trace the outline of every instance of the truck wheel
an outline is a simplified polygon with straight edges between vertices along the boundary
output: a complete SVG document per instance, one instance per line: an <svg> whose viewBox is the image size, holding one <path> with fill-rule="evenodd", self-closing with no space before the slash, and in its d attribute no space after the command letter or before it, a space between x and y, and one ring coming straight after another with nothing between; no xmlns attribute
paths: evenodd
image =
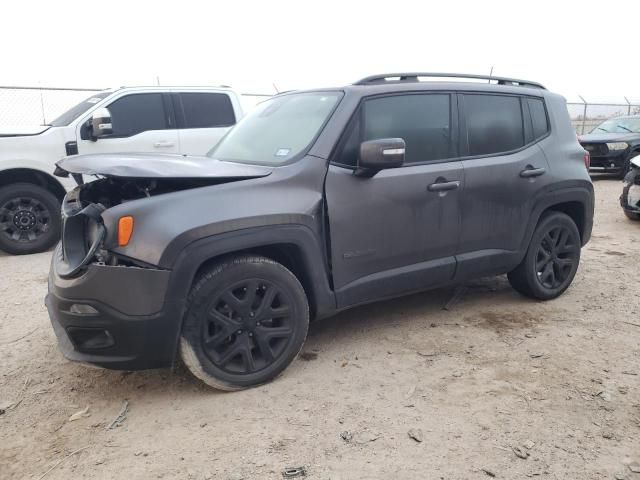
<svg viewBox="0 0 640 480"><path fill-rule="evenodd" d="M520 264L512 271L508 273L508 278L513 288L523 295L540 300L547 300L555 298L562 294L570 285L577 271L579 263L581 250L581 239L577 228L573 220L566 214L559 212L548 212L542 216L532 236L526 255Z"/></svg>
<svg viewBox="0 0 640 480"><path fill-rule="evenodd" d="M306 295L298 279L284 266L267 258L258 256L239 256L219 263L208 270L196 280L188 298L180 342L180 354L183 361L192 374L208 385L221 390L233 391L255 386L268 382L281 373L297 356L306 338L309 322L309 310Z"/></svg>
<svg viewBox="0 0 640 480"><path fill-rule="evenodd" d="M640 213L637 213L626 210L623 210L627 218L634 221L640 221Z"/></svg>
<svg viewBox="0 0 640 480"><path fill-rule="evenodd" d="M0 188L0 249L8 253L17 255L34 253L46 251L60 240L61 225L60 202L52 193L41 187L30 183L17 183Z"/></svg>

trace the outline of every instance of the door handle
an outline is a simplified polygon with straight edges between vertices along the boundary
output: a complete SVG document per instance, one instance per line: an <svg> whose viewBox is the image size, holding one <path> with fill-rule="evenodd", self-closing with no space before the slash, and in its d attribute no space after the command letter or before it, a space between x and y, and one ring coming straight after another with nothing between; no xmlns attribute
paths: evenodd
<svg viewBox="0 0 640 480"><path fill-rule="evenodd" d="M153 146L156 148L167 148L172 147L175 145L174 142L164 141L155 142Z"/></svg>
<svg viewBox="0 0 640 480"><path fill-rule="evenodd" d="M545 168L539 168L527 167L526 169L521 171L519 175L523 178L531 178L540 176L544 174L545 174L546 170Z"/></svg>
<svg viewBox="0 0 640 480"><path fill-rule="evenodd" d="M441 192L445 191L454 190L458 188L460 184L460 181L452 181L450 182L438 182L428 185L427 190L431 192Z"/></svg>

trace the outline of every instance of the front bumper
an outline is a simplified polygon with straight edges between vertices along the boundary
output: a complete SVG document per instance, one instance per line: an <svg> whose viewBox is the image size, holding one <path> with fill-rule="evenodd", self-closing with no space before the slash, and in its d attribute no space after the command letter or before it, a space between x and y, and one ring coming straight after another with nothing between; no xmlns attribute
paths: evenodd
<svg viewBox="0 0 640 480"><path fill-rule="evenodd" d="M591 154L590 159L590 172L600 172L604 173L611 172L619 172L624 167L626 156L626 151L616 151L603 155Z"/></svg>
<svg viewBox="0 0 640 480"><path fill-rule="evenodd" d="M183 302L165 302L171 271L157 269L91 264L83 274L75 278L63 279L55 269L61 261L61 250L59 245L53 256L48 283L49 291L45 301L60 349L68 360L90 363L101 367L120 370L134 370L166 367L172 364L175 356L181 321Z"/></svg>

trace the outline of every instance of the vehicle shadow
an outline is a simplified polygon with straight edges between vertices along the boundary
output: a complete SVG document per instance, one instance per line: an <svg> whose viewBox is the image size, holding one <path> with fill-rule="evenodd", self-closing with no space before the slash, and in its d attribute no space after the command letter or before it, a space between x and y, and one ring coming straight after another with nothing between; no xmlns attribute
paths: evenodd
<svg viewBox="0 0 640 480"><path fill-rule="evenodd" d="M470 311L461 304L469 302L502 301L518 303L525 300L513 291L504 276L477 280L463 287L463 293L456 298L459 287L448 287L377 302L349 309L334 316L313 322L310 326L308 337L300 358L287 368L281 380L295 383L309 358L315 359L317 352L333 357L351 352L359 345L366 344L374 348L382 338L402 336L424 329L461 324L469 321L464 315ZM84 365L68 364L68 379L71 383L70 387L78 391L93 390L106 400L142 398L146 401L154 399L160 401L178 395L182 398L223 395L227 393L210 388L191 375L178 360L174 368L132 372L122 372L99 369L88 370Z"/></svg>

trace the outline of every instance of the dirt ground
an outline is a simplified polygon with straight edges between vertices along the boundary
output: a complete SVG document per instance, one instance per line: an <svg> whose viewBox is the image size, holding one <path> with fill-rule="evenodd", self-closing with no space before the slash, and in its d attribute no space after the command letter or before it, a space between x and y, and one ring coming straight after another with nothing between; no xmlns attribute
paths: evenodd
<svg viewBox="0 0 640 480"><path fill-rule="evenodd" d="M449 288L358 308L312 325L303 355L272 384L239 393L221 393L204 387L183 369L129 373L92 369L68 362L60 354L43 304L50 253L22 257L0 256L0 404L0 479L56 479L83 478L278 479L286 467L304 466L309 479L480 479L484 478L603 479L640 479L633 462L640 462L640 225L626 219L618 205L621 182L607 179L595 182L597 200L595 228L574 284L561 298L545 303L528 300L513 292L504 276L472 282L449 311L443 308L455 291ZM127 400L130 408L120 426L107 429ZM70 422L70 417L88 407L88 413ZM423 441L411 439L409 430Z"/></svg>

